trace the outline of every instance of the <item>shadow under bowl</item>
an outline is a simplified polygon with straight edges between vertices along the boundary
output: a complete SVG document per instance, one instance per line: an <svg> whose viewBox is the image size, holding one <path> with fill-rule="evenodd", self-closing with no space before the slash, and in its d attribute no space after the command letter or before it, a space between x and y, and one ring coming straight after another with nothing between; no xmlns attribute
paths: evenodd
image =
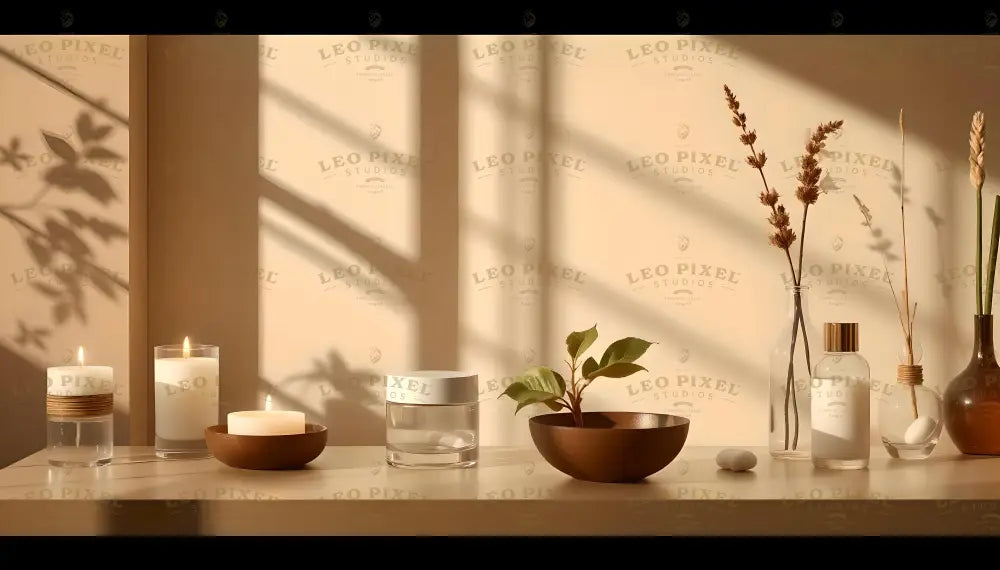
<svg viewBox="0 0 1000 570"><path fill-rule="evenodd" d="M592 482L623 483L638 482L661 470L673 461L684 446L691 421L685 417L663 414L632 412L584 412L583 418L584 427L575 427L571 413L542 414L529 419L529 426L532 439L541 456L556 469L574 478Z"/></svg>
<svg viewBox="0 0 1000 570"><path fill-rule="evenodd" d="M275 435L243 435L229 434L227 425L223 424L212 426L205 429L207 447L219 461L231 467L254 470L278 470L299 469L318 457L326 446L327 438L327 427L320 425L307 423L303 434Z"/></svg>

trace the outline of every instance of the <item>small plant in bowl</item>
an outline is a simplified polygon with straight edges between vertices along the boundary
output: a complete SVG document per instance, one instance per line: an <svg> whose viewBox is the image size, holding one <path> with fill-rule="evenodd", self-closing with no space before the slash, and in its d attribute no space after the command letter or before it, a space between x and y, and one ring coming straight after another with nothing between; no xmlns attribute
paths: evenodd
<svg viewBox="0 0 1000 570"><path fill-rule="evenodd" d="M626 337L611 343L598 360L586 354L598 337L597 324L589 329L570 333L565 340L568 352L569 384L559 372L547 366L535 366L526 370L501 394L517 402L516 413L528 405L542 403L554 412L569 411L535 416L529 420L530 433L539 452L553 467L575 478L603 482L632 482L641 480L662 469L674 459L683 446L688 432L689 420L678 416L638 412L582 412L583 391L597 378L621 379L648 370L636 362L655 343L635 337Z"/></svg>

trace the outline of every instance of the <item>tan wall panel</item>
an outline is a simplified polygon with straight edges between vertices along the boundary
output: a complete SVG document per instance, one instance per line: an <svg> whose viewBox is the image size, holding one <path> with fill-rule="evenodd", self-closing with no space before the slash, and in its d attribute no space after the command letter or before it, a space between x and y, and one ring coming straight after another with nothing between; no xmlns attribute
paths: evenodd
<svg viewBox="0 0 1000 570"><path fill-rule="evenodd" d="M0 85L0 109L4 109L0 130L0 191L0 355L0 467L45 446L45 368L75 361L76 346L84 345L87 363L113 366L115 373L115 442L129 444L129 285L130 179L129 86L130 48L128 36L5 36L0 39Z"/></svg>

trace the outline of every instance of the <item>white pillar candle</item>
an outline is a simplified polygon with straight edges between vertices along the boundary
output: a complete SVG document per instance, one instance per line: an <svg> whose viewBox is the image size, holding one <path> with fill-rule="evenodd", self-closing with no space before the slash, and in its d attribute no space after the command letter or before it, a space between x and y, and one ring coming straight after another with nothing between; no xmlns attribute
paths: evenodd
<svg viewBox="0 0 1000 570"><path fill-rule="evenodd" d="M240 411L229 413L227 417L228 433L238 435L280 435L301 434L305 432L305 413L295 411Z"/></svg>
<svg viewBox="0 0 1000 570"><path fill-rule="evenodd" d="M55 396L84 396L114 393L113 368L108 366L99 366L83 365L83 351L82 346L78 351L78 365L51 367L47 368L47 394Z"/></svg>
<svg viewBox="0 0 1000 570"><path fill-rule="evenodd" d="M159 357L154 360L154 383L155 433L161 439L188 441L204 439L204 429L218 423L219 391L219 358L202 356L190 356L188 340L185 337L185 350L180 357Z"/></svg>

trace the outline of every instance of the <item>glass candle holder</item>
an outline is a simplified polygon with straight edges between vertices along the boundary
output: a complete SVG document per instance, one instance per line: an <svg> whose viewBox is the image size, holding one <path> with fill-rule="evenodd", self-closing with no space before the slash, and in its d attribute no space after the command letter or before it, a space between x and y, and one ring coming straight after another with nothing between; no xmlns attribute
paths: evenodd
<svg viewBox="0 0 1000 570"><path fill-rule="evenodd" d="M386 462L392 466L414 468L449 468L474 466L478 460L479 426L478 391L478 375L452 371L418 371L386 376Z"/></svg>
<svg viewBox="0 0 1000 570"><path fill-rule="evenodd" d="M113 453L113 400L114 384L112 368L107 366L79 366L48 367L47 374L46 413L47 419L47 451L49 463L56 466L69 467L92 467L110 463Z"/></svg>
<svg viewBox="0 0 1000 570"><path fill-rule="evenodd" d="M210 457L203 430L219 423L219 347L211 345L166 345L154 347L155 454L159 457L169 459Z"/></svg>

